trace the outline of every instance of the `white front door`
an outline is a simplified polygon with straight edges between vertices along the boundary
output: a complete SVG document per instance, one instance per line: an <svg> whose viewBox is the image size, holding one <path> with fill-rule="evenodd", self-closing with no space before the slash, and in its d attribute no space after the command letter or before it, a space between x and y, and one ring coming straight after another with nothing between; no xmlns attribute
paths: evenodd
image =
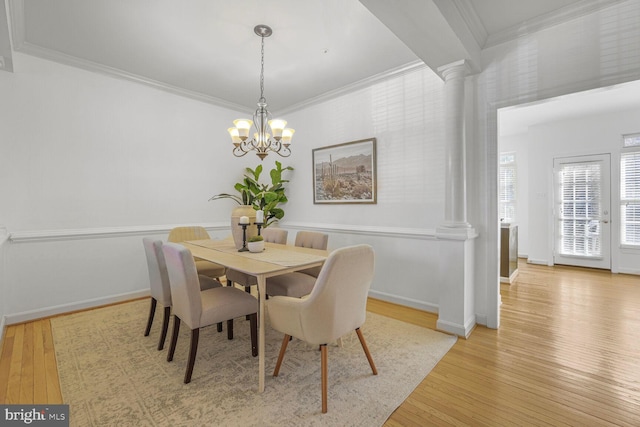
<svg viewBox="0 0 640 427"><path fill-rule="evenodd" d="M610 159L608 154L598 155L554 159L554 171L555 181L554 230L555 236L554 263L594 268L611 269L610 181Z"/></svg>

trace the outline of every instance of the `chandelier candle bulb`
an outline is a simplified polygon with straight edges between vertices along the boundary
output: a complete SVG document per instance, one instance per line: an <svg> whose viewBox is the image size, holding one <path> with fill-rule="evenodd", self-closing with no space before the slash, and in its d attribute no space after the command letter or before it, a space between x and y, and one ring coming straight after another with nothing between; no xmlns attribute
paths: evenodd
<svg viewBox="0 0 640 427"><path fill-rule="evenodd" d="M262 210L257 210L256 215L256 223L263 223L264 221L264 211Z"/></svg>
<svg viewBox="0 0 640 427"><path fill-rule="evenodd" d="M273 119L268 122L269 125L273 133L273 137L277 140L280 140L282 136L282 133L287 123L285 120L279 119Z"/></svg>
<svg viewBox="0 0 640 427"><path fill-rule="evenodd" d="M238 119L233 122L236 127L239 137L242 141L246 140L249 134L249 132L253 123L251 120L242 119ZM233 134L232 137L233 139Z"/></svg>
<svg viewBox="0 0 640 427"><path fill-rule="evenodd" d="M288 128L284 128L282 134L282 142L285 146L289 146L291 142L292 137L295 131L294 129Z"/></svg>
<svg viewBox="0 0 640 427"><path fill-rule="evenodd" d="M249 224L249 217L245 216L241 216L239 222L241 224Z"/></svg>

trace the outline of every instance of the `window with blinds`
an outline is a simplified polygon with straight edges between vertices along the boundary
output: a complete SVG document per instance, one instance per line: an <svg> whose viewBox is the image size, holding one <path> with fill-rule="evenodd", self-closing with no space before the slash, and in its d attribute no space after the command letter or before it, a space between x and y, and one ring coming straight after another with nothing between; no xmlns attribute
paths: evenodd
<svg viewBox="0 0 640 427"><path fill-rule="evenodd" d="M499 217L502 221L509 222L516 222L517 181L516 164L516 153L501 153L500 156L498 191L499 211Z"/></svg>
<svg viewBox="0 0 640 427"><path fill-rule="evenodd" d="M621 154L620 177L620 202L621 206L620 210L621 214L620 231L622 245L631 245L640 246L640 134L634 134L632 135L624 135L623 140L626 151Z"/></svg>
<svg viewBox="0 0 640 427"><path fill-rule="evenodd" d="M600 213L601 193L601 165L597 162L586 162L582 163L571 163L562 165L559 172L560 184L559 195L560 211L560 245L559 250L562 255L597 257L602 255Z"/></svg>

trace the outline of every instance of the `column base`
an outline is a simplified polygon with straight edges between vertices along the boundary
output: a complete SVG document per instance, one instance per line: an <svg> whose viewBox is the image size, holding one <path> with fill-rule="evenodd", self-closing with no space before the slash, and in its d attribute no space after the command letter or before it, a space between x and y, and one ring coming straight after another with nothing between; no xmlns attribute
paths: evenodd
<svg viewBox="0 0 640 427"><path fill-rule="evenodd" d="M436 230L436 237L439 241L439 303L437 329L467 338L476 325L475 305L474 262L474 240L478 235L474 228L455 228L441 227Z"/></svg>

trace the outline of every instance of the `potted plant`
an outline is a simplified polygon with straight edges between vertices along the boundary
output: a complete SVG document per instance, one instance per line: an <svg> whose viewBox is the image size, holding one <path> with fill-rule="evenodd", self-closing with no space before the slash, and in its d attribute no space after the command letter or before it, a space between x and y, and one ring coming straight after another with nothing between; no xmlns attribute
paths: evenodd
<svg viewBox="0 0 640 427"><path fill-rule="evenodd" d="M208 200L231 199L235 201L240 205L252 206L255 211L260 210L264 211L264 228L268 226L284 217L284 211L279 205L287 202L284 184L290 181L283 178L283 172L294 170L290 166L283 168L281 163L276 160L275 167L270 172L270 184L259 183L260 177L263 170L263 166L259 165L254 169L247 167L245 171L244 179L240 182L236 183L234 187L238 194L221 193L213 196Z"/></svg>
<svg viewBox="0 0 640 427"><path fill-rule="evenodd" d="M257 236L253 236L248 239L247 246L250 252L254 253L263 251L265 247L265 243L263 237L259 235L255 235Z"/></svg>

